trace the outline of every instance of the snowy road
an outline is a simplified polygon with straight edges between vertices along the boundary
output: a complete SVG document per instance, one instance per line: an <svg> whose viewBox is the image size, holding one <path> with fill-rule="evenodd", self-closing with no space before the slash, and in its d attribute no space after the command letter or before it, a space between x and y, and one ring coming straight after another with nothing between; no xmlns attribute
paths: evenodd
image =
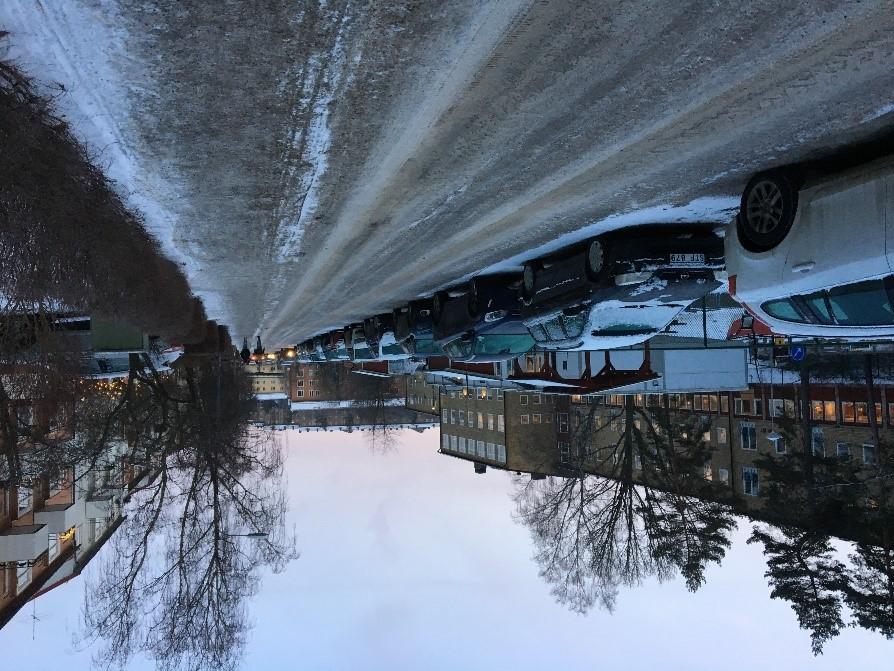
<svg viewBox="0 0 894 671"><path fill-rule="evenodd" d="M393 306L470 273L528 253L561 237L636 222L716 218L724 221L749 175L760 168L811 157L871 137L894 124L894 7L892 0L785 2L624 1L470 0L299 3L269 0L262 5L164 0L4 0L0 5L0 57L10 57L47 82L75 127L92 145L169 253L182 262L213 315L230 323L237 337L260 330L266 342L284 344Z"/></svg>

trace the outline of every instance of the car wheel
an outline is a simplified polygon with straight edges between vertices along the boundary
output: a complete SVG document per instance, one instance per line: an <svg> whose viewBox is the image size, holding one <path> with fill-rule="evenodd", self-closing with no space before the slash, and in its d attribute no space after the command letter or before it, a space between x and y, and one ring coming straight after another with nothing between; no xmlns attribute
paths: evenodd
<svg viewBox="0 0 894 671"><path fill-rule="evenodd" d="M438 291L433 297L433 319L435 323L440 322L445 304L449 299L449 295L444 291Z"/></svg>
<svg viewBox="0 0 894 671"><path fill-rule="evenodd" d="M472 279L469 284L467 295L467 308L470 317L474 318L478 316L480 307L479 300L479 287L477 279Z"/></svg>
<svg viewBox="0 0 894 671"><path fill-rule="evenodd" d="M532 261L524 265L522 280L522 294L526 302L532 302L536 288L536 277L537 267Z"/></svg>
<svg viewBox="0 0 894 671"><path fill-rule="evenodd" d="M587 247L585 268L587 276L592 280L597 280L602 278L607 264L607 246L603 238L597 238L589 242Z"/></svg>
<svg viewBox="0 0 894 671"><path fill-rule="evenodd" d="M737 225L739 234L746 247L750 247L757 251L767 251L779 245L786 236L793 222L797 206L797 189L788 175L781 171L775 171L756 174L748 183L743 193Z"/></svg>

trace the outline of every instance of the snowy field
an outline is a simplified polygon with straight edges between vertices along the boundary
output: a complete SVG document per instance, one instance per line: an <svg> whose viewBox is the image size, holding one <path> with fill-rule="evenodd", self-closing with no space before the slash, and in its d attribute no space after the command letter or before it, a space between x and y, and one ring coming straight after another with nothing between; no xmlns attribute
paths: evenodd
<svg viewBox="0 0 894 671"><path fill-rule="evenodd" d="M327 327L348 323L478 273L518 268L525 259L610 228L641 223L728 222L746 178L759 169L813 157L874 136L891 125L894 84L894 14L885 0L843 4L830 0L785 5L765 0L726 13L702 2L620 3L609 12L602 3L455 0L449 3L367 2L269 2L261 12L246 3L211 3L198 0L5 0L0 6L0 57L14 61L39 80L171 258L181 263L212 317L230 325L234 340L260 332L267 344L292 344Z"/></svg>

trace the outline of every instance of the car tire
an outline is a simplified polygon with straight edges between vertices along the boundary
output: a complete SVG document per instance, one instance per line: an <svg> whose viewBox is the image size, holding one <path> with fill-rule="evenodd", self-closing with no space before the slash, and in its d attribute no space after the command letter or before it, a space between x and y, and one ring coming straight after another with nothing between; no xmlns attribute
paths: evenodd
<svg viewBox="0 0 894 671"><path fill-rule="evenodd" d="M536 276L539 269L539 264L533 262L529 262L524 265L522 277L521 290L522 297L526 304L530 304L533 300L536 290Z"/></svg>
<svg viewBox="0 0 894 671"><path fill-rule="evenodd" d="M473 278L469 283L467 295L467 309L468 313L471 318L477 318L480 311L480 294L478 280Z"/></svg>
<svg viewBox="0 0 894 671"><path fill-rule="evenodd" d="M595 281L601 280L605 276L608 265L608 246L604 237L600 237L592 240L587 245L585 257L585 272L589 279Z"/></svg>
<svg viewBox="0 0 894 671"><path fill-rule="evenodd" d="M435 293L432 300L432 315L434 323L439 323L443 314L443 310L447 301L449 300L449 294L444 291L440 291Z"/></svg>
<svg viewBox="0 0 894 671"><path fill-rule="evenodd" d="M793 223L798 203L798 190L791 176L783 171L770 171L755 175L748 183L743 192L737 224L737 231L744 247L754 251L767 251L779 245L785 238Z"/></svg>

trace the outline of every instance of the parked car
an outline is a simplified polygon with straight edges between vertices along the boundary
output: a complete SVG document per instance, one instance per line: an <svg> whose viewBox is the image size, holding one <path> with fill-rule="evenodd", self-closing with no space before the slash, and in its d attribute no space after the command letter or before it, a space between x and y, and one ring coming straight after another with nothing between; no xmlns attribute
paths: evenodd
<svg viewBox="0 0 894 671"><path fill-rule="evenodd" d="M393 333L390 329L379 334L379 341L372 340L367 337L367 330L364 324L357 324L346 328L350 339L346 341L349 356L352 361L383 360L401 360L411 357L402 346L395 339Z"/></svg>
<svg viewBox="0 0 894 671"><path fill-rule="evenodd" d="M344 332L340 329L329 333L326 337L323 347L324 357L329 361L345 360L350 359L345 341Z"/></svg>
<svg viewBox="0 0 894 671"><path fill-rule="evenodd" d="M525 326L541 348L554 350L603 349L633 345L645 341L665 328L681 310L721 286L724 275L723 242L709 225L694 226L642 226L610 232L546 257L525 264L521 289L522 315Z"/></svg>
<svg viewBox="0 0 894 671"><path fill-rule="evenodd" d="M809 176L795 168L773 170L755 175L744 189L735 228L725 239L730 294L745 306L751 314L779 335L864 339L894 336L894 308L891 303L894 283L894 158L889 157L831 175Z"/></svg>
<svg viewBox="0 0 894 671"><path fill-rule="evenodd" d="M432 335L433 324L432 315L433 308L431 299L411 301L407 306L393 310L392 320L394 327L395 336L400 343L411 337L421 339Z"/></svg>
<svg viewBox="0 0 894 671"><path fill-rule="evenodd" d="M436 341L441 342L451 340L464 333L492 330L507 320L518 319L520 307L517 295L517 288L520 278L514 273L474 277L466 286L449 291L438 291L432 299L433 336Z"/></svg>
<svg viewBox="0 0 894 671"><path fill-rule="evenodd" d="M535 342L522 322L516 319L502 321L499 326L493 329L482 332L469 331L445 342L442 346L443 352L454 361L469 362L491 362L506 361L525 354L535 346Z"/></svg>

